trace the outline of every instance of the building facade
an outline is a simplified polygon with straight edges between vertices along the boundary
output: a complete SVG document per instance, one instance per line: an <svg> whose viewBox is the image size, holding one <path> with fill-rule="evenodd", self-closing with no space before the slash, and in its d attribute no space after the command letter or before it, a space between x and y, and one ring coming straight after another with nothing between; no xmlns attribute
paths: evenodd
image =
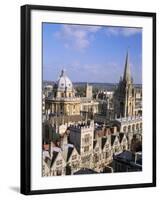
<svg viewBox="0 0 160 200"><path fill-rule="evenodd" d="M130 65L129 61L129 57L128 52L127 52L124 71L123 78L121 77L117 88L115 92L114 99L114 108L115 116L118 117L123 117L123 118L127 117L136 116L143 113L139 112L142 111L141 107L142 106L138 104L136 100L139 98L141 102L142 98L142 92L139 97L139 93L135 88L133 83L133 79L131 76Z"/></svg>
<svg viewBox="0 0 160 200"><path fill-rule="evenodd" d="M85 88L85 97L76 96L76 92L71 81L63 69L58 80L54 85L51 92L51 87L45 91L50 91L43 98L43 114L46 116L43 121L43 169L42 176L53 176L77 174L88 172L94 173L130 171L141 171L142 167L138 163L133 161L133 158L142 153L142 131L143 127L142 120L142 88L134 85L131 75L128 52L127 52L123 77L121 78L117 87L114 91L99 91L97 99L94 99L92 93L92 85L87 84ZM124 155L129 157L130 161L124 159Z"/></svg>
<svg viewBox="0 0 160 200"><path fill-rule="evenodd" d="M57 115L80 115L80 99L81 98L75 97L75 91L73 85L71 81L66 74L64 70L62 70L61 73L60 77L54 86L52 94L47 98L46 99L46 109L47 113L51 113Z"/></svg>

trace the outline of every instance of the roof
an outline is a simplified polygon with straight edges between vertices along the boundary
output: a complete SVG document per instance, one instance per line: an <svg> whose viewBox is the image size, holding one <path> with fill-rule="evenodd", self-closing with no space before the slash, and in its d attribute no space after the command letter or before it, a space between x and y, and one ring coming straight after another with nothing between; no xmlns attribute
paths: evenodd
<svg viewBox="0 0 160 200"><path fill-rule="evenodd" d="M125 134L123 133L119 133L119 140L121 144L122 140L123 139Z"/></svg>
<svg viewBox="0 0 160 200"><path fill-rule="evenodd" d="M44 162L45 160L45 162L50 169L51 166L51 159L49 157L45 157Z"/></svg>
<svg viewBox="0 0 160 200"><path fill-rule="evenodd" d="M106 138L102 138L102 148L103 150L105 143L106 145L107 138L105 137Z"/></svg>
<svg viewBox="0 0 160 200"><path fill-rule="evenodd" d="M117 136L115 135L111 135L111 144L112 146Z"/></svg>
<svg viewBox="0 0 160 200"><path fill-rule="evenodd" d="M83 168L78 171L74 173L74 175L85 174L95 174L99 173L91 169L85 168Z"/></svg>
<svg viewBox="0 0 160 200"><path fill-rule="evenodd" d="M59 153L60 152L54 151L53 150L53 155L51 163L50 167L51 166L52 166L57 157Z"/></svg>
<svg viewBox="0 0 160 200"><path fill-rule="evenodd" d="M68 148L67 157L67 161L68 161L74 149L74 147L69 146Z"/></svg>
<svg viewBox="0 0 160 200"><path fill-rule="evenodd" d="M57 82L57 86L58 90L66 91L64 90L68 89L66 90L71 90L72 91L73 90L73 86L71 81L66 74L64 70L62 70L61 73L59 80Z"/></svg>
<svg viewBox="0 0 160 200"><path fill-rule="evenodd" d="M126 165L130 165L131 167L135 167L140 170L142 169L142 158L140 158L135 161L135 154L131 153L133 152L127 151L125 151L115 156L114 159L115 160Z"/></svg>
<svg viewBox="0 0 160 200"><path fill-rule="evenodd" d="M81 115L77 115L63 116L65 115L61 116L62 115L57 116L50 114L50 120L52 124L52 122L55 123L56 121L57 125L64 123L73 122L78 122L83 120L83 117Z"/></svg>
<svg viewBox="0 0 160 200"><path fill-rule="evenodd" d="M128 161L131 162L129 161L133 161L134 156L132 152L130 151L123 151L123 152L115 156L116 160L117 159Z"/></svg>
<svg viewBox="0 0 160 200"><path fill-rule="evenodd" d="M131 74L130 70L129 59L128 52L127 52L125 64L125 68L123 77L123 81L128 82L126 83L131 83Z"/></svg>

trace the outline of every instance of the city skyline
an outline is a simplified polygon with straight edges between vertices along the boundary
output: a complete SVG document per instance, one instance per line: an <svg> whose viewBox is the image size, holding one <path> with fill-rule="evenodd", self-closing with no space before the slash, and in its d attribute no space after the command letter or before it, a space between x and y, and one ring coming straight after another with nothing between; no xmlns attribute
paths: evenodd
<svg viewBox="0 0 160 200"><path fill-rule="evenodd" d="M109 83L118 83L120 78L124 71L125 60L127 51L129 51L129 59L131 71L133 78L135 84L142 84L142 29L138 28L115 27L99 26L74 25L43 23L43 24L43 80L56 81L59 76L62 69L65 69L67 74L72 80L74 82L86 82Z"/></svg>

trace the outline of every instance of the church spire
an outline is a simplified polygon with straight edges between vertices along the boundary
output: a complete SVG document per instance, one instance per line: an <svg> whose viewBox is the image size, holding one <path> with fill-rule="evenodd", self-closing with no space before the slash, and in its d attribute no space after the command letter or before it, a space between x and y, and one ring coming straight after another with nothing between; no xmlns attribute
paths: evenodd
<svg viewBox="0 0 160 200"><path fill-rule="evenodd" d="M125 64L125 68L124 72L123 81L128 82L126 83L131 83L131 75L129 62L129 58L128 51L127 52Z"/></svg>

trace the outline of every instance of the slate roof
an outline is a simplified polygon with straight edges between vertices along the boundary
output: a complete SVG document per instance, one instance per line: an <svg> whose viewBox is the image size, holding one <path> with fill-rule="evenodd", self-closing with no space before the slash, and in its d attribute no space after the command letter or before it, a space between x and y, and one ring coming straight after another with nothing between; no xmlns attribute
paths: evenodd
<svg viewBox="0 0 160 200"><path fill-rule="evenodd" d="M134 156L132 152L128 151L125 151L121 153L116 156L117 159L125 160L126 161L133 161L134 160Z"/></svg>
<svg viewBox="0 0 160 200"><path fill-rule="evenodd" d="M74 147L68 147L67 157L67 161L68 161L74 149Z"/></svg>
<svg viewBox="0 0 160 200"><path fill-rule="evenodd" d="M81 169L78 171L74 173L74 175L85 174L95 174L99 173L95 171L87 168L82 168L84 169Z"/></svg>
<svg viewBox="0 0 160 200"><path fill-rule="evenodd" d="M111 144L112 146L116 138L116 135L111 135Z"/></svg>
<svg viewBox="0 0 160 200"><path fill-rule="evenodd" d="M51 163L50 167L51 166L52 166L57 157L59 153L60 152L54 151L53 150L53 155Z"/></svg>
<svg viewBox="0 0 160 200"><path fill-rule="evenodd" d="M103 149L105 144L107 140L107 138L102 138L102 149Z"/></svg>
<svg viewBox="0 0 160 200"><path fill-rule="evenodd" d="M50 169L51 166L51 159L49 157L45 157L44 162L45 160L45 162Z"/></svg>
<svg viewBox="0 0 160 200"><path fill-rule="evenodd" d="M121 144L123 138L125 134L123 133L119 133L119 140Z"/></svg>

